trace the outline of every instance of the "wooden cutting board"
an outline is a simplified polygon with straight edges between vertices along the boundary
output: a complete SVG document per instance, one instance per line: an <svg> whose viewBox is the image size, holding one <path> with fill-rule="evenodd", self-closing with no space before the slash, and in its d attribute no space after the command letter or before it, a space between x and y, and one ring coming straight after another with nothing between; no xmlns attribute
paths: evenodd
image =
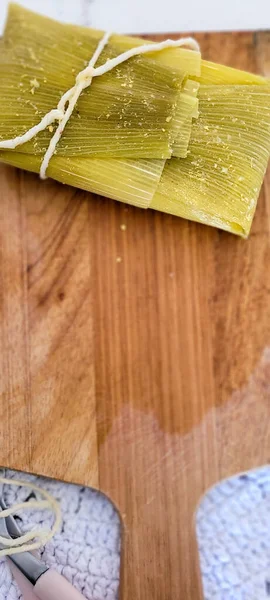
<svg viewBox="0 0 270 600"><path fill-rule="evenodd" d="M1 415L0 461L2 465L96 487L104 491L118 506L123 521L122 598L136 600L197 600L201 595L194 530L194 512L202 494L220 479L267 462L270 457L270 179L266 177L250 238L244 241L222 232L155 212L135 209L49 181L41 182L37 176L2 166L0 170L0 242L0 369ZM270 48L268 32L197 35L204 57L270 76Z"/></svg>

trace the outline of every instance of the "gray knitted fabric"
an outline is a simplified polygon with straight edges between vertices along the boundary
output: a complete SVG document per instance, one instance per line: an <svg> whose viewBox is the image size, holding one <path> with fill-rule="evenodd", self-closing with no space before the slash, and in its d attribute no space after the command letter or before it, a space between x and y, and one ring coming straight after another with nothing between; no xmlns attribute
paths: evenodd
<svg viewBox="0 0 270 600"><path fill-rule="evenodd" d="M219 484L209 491L201 503L197 515L197 532L199 543L205 595L205 600L269 600L270 594L270 466L232 478Z"/></svg>
<svg viewBox="0 0 270 600"><path fill-rule="evenodd" d="M31 481L50 492L61 504L63 520L62 528L40 553L43 561L49 566L58 570L84 594L86 599L101 600L115 600L117 596L119 576L119 562L120 542L119 519L117 513L111 503L101 494L89 489L50 480L13 472L6 470L5 477ZM49 512L30 510L19 513L22 520L19 524L23 532L39 527L52 527L52 516ZM16 584L12 579L6 560L2 560L0 564L0 600L17 600L21 597L18 591ZM24 488L16 488L5 486L4 497L8 505L23 501L30 496L31 490Z"/></svg>
<svg viewBox="0 0 270 600"><path fill-rule="evenodd" d="M205 600L267 600L270 596L270 466L257 471L228 480L211 489L202 501L197 514L197 526L205 595ZM117 600L119 577L120 526L117 512L103 495L89 489L22 474L6 471L6 477L25 479L33 482L49 491L60 501L63 515L63 528L40 554L47 565L55 568L77 587L84 595L86 599L101 600ZM0 562L0 600L19 600L20 595L5 559ZM30 510L20 514L20 525L23 531L39 526L50 526L52 517L49 513ZM30 496L29 489L5 487L4 496L9 506Z"/></svg>

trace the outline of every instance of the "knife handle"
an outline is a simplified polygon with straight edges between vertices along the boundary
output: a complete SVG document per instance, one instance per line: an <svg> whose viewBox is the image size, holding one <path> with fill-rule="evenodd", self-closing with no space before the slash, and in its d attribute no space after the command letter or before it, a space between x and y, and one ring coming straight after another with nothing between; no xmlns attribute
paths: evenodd
<svg viewBox="0 0 270 600"><path fill-rule="evenodd" d="M33 586L28 580L14 564L9 560L9 565L11 572L14 577L15 581L16 581L23 596L23 600L39 600L38 598L34 592L34 590Z"/></svg>
<svg viewBox="0 0 270 600"><path fill-rule="evenodd" d="M62 576L55 571L50 569L39 577L34 587L34 592L39 600L85 600L84 596L79 592Z"/></svg>

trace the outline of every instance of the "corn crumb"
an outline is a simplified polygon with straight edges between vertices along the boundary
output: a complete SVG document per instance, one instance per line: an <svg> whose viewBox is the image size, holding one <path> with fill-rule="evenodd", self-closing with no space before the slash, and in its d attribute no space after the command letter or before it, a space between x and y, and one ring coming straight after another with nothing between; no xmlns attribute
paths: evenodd
<svg viewBox="0 0 270 600"><path fill-rule="evenodd" d="M36 78L32 78L34 79L30 80L30 83L33 88L39 88L40 86L40 85L37 79Z"/></svg>

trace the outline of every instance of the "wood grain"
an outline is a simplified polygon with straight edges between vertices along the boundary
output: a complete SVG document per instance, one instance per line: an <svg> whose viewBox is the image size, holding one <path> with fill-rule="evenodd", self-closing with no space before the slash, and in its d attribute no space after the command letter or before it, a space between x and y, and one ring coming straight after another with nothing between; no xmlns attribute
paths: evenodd
<svg viewBox="0 0 270 600"><path fill-rule="evenodd" d="M194 530L194 512L202 494L222 477L265 463L270 460L270 350L270 261L269 174L265 181L250 239L246 242L225 233L155 212L135 209L62 186L50 181L43 183L35 176L1 166L0 300L0 388L1 396L0 461L2 465L98 487L118 505L123 524L122 597L137 600L198 599L201 595ZM269 34L263 33L197 35L205 57L238 67L270 75Z"/></svg>

